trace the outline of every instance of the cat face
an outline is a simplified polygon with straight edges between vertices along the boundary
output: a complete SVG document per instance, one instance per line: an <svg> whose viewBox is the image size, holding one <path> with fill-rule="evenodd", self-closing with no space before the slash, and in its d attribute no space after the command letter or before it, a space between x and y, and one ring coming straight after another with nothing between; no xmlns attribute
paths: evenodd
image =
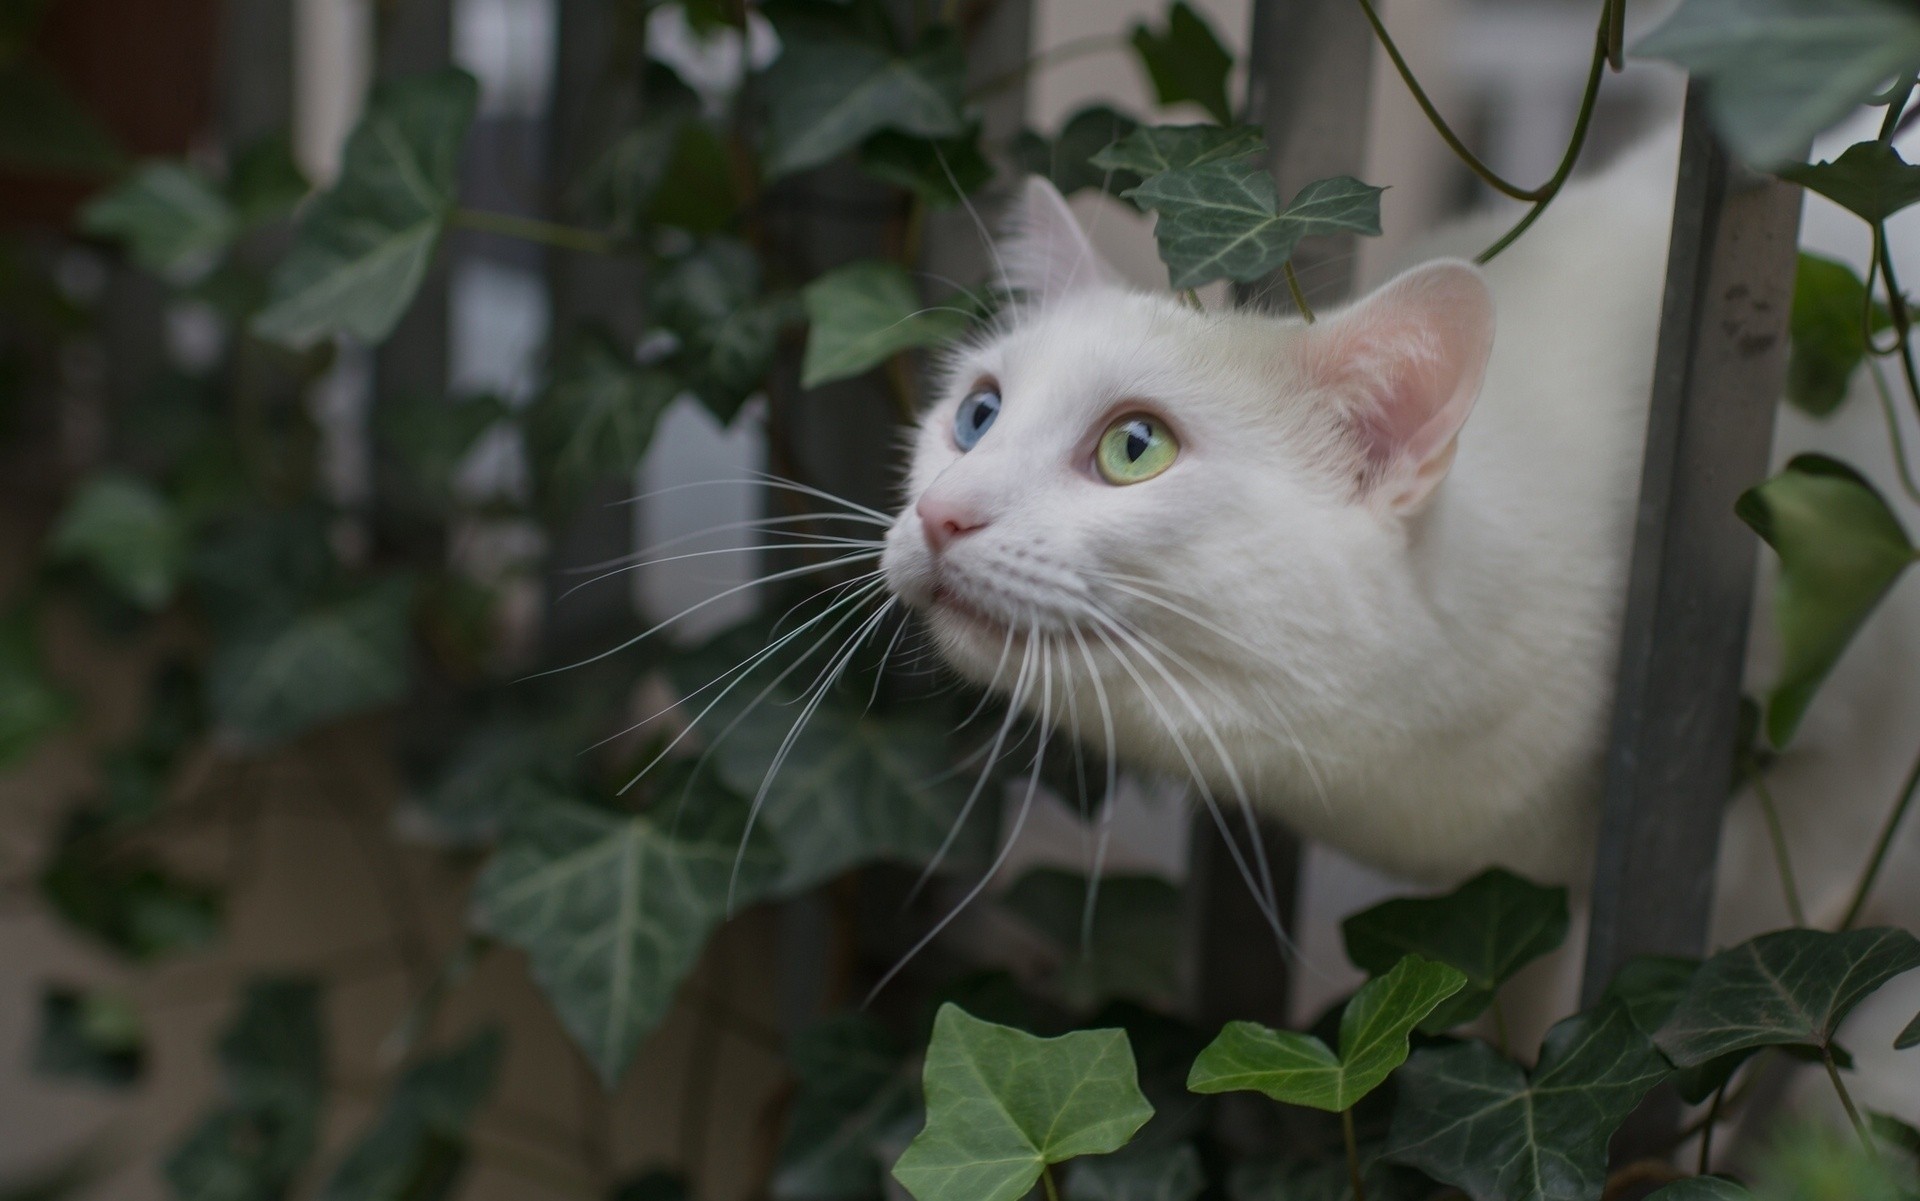
<svg viewBox="0 0 1920 1201"><path fill-rule="evenodd" d="M1184 739L1199 748L1220 730L1272 722L1248 689L1315 689L1354 664L1356 650L1385 640L1407 589L1409 525L1430 502L1481 380L1492 335L1491 300L1475 268L1447 262L1404 276L1358 306L1313 325L1249 314L1200 312L1171 297L1128 291L1099 259L1052 186L1034 180L1025 195L1015 236L1001 248L1010 283L1029 299L997 333L952 355L938 395L915 435L903 506L887 537L883 566L894 594L925 617L946 659L962 674L1033 709L1096 711L1170 758Z"/></svg>

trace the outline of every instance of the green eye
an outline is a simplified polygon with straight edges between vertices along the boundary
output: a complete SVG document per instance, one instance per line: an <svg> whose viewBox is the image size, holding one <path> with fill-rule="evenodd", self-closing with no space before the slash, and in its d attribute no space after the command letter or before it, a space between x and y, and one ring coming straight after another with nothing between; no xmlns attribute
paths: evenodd
<svg viewBox="0 0 1920 1201"><path fill-rule="evenodd" d="M1164 472L1175 460L1179 451L1178 442L1160 421L1142 414L1133 414L1118 419L1102 434L1095 453L1095 461L1100 473L1108 482L1117 486L1144 482Z"/></svg>

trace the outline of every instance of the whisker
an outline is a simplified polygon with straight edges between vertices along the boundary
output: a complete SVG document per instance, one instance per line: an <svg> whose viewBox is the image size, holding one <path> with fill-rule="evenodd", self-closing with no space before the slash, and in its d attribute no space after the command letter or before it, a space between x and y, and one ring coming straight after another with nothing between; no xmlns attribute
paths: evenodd
<svg viewBox="0 0 1920 1201"><path fill-rule="evenodd" d="M829 547L876 548L879 544L871 540L841 539L828 539L823 536L819 541L805 542L754 544L689 552L622 565L574 585L555 597L556 602L567 598L579 591L629 572L666 564L714 556L751 553L813 550ZM799 538L806 535L788 535Z"/></svg>

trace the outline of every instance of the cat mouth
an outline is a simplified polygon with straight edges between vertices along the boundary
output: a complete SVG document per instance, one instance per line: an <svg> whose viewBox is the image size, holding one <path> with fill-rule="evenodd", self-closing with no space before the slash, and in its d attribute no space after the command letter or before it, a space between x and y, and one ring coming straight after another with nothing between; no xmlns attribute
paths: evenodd
<svg viewBox="0 0 1920 1201"><path fill-rule="evenodd" d="M959 594L945 584L934 584L928 603L932 609L957 619L973 629L999 637L1004 637L1013 631L1010 623L986 611Z"/></svg>

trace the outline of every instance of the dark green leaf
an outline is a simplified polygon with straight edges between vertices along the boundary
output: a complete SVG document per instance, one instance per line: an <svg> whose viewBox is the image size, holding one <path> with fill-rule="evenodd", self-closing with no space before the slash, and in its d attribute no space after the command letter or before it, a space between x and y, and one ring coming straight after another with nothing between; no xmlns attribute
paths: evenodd
<svg viewBox="0 0 1920 1201"><path fill-rule="evenodd" d="M116 847L102 818L82 811L71 817L54 853L40 873L40 889L50 906L69 924L117 952L139 961L206 946L219 934L220 908L218 893L181 880L146 859Z"/></svg>
<svg viewBox="0 0 1920 1201"><path fill-rule="evenodd" d="M101 474L87 480L72 499L49 537L48 552L55 561L85 565L123 599L149 612L162 609L171 601L186 566L187 533L166 499L138 478L117 474Z"/></svg>
<svg viewBox="0 0 1920 1201"><path fill-rule="evenodd" d="M666 167L665 179L672 183L657 189L645 213L648 224L671 227L697 235L713 235L733 225L742 206L735 175L735 164L726 133L708 121L689 121L683 124Z"/></svg>
<svg viewBox="0 0 1920 1201"><path fill-rule="evenodd" d="M93 988L84 991L51 987L42 992L40 1027L33 1054L33 1069L43 1075L86 1080L113 1086L124 1086L139 1080L145 1059L143 1033L139 1013L127 996L109 989Z"/></svg>
<svg viewBox="0 0 1920 1201"><path fill-rule="evenodd" d="M1185 101L1197 103L1223 125L1233 120L1227 93L1227 80L1234 60L1206 22L1185 0L1177 0L1170 8L1165 32L1153 30L1143 24L1134 26L1131 41L1148 73L1160 105L1169 105Z"/></svg>
<svg viewBox="0 0 1920 1201"><path fill-rule="evenodd" d="M895 57L874 44L855 40L802 38L789 44L765 77L768 120L765 166L770 178L819 166L858 146L873 134L886 129L929 139L957 138L966 132L961 96L964 66L958 45L949 39L935 39L906 57Z"/></svg>
<svg viewBox="0 0 1920 1201"><path fill-rule="evenodd" d="M1680 1067L1692 1066L1743 1049L1771 1046L1829 1047L1837 1027L1860 1001L1893 978L1920 967L1920 939L1896 929L1868 929L1836 934L1800 928L1768 934L1713 956L1702 967L1657 1037L1661 1049Z"/></svg>
<svg viewBox="0 0 1920 1201"><path fill-rule="evenodd" d="M1023 876L1003 895L1002 904L1051 940L1064 956L1054 985L1070 1004L1085 1008L1107 999L1122 998L1151 1003L1176 996L1180 986L1184 919L1179 890L1167 880L1150 876L1105 875L1099 882L1090 926L1085 926L1089 879L1079 874L1053 868L1037 868Z"/></svg>
<svg viewBox="0 0 1920 1201"><path fill-rule="evenodd" d="M1408 955L1391 970L1359 989L1342 1014L1338 1056L1314 1035L1272 1030L1252 1022L1231 1022L1195 1062L1187 1084L1196 1093L1256 1090L1278 1101L1335 1112L1346 1111L1385 1080L1409 1055L1409 1035L1435 1008L1466 986L1467 976L1452 967Z"/></svg>
<svg viewBox="0 0 1920 1201"><path fill-rule="evenodd" d="M248 227L258 226L290 214L311 192L312 186L295 159L290 136L284 132L263 137L241 150L234 160L226 193L241 224Z"/></svg>
<svg viewBox="0 0 1920 1201"><path fill-rule="evenodd" d="M1250 160L1216 160L1152 176L1129 194L1138 206L1160 213L1155 233L1161 257L1170 269L1172 286L1182 290L1223 278L1247 283L1261 278L1289 261L1299 241L1305 236L1347 232L1378 235L1380 189L1344 176L1308 184L1283 211L1271 175Z"/></svg>
<svg viewBox="0 0 1920 1201"><path fill-rule="evenodd" d="M1091 155L1091 164L1098 168L1131 172L1143 178L1218 161L1233 161L1256 156L1264 150L1260 128L1253 126L1190 125L1186 126L1139 126L1110 146Z"/></svg>
<svg viewBox="0 0 1920 1201"><path fill-rule="evenodd" d="M1425 1048L1414 1055L1398 1076L1400 1091L1385 1155L1466 1192L1475 1201L1597 1201L1607 1176L1607 1141L1645 1094L1669 1074L1669 1065L1620 1003L1611 1002L1557 1024L1546 1036L1537 1068L1529 1074L1481 1042Z"/></svg>
<svg viewBox="0 0 1920 1201"><path fill-rule="evenodd" d="M123 155L108 130L73 97L61 81L34 62L0 63L0 112L8 115L0 124L0 165L17 172L104 177L124 167Z"/></svg>
<svg viewBox="0 0 1920 1201"><path fill-rule="evenodd" d="M1791 350L1786 398L1797 407L1813 416L1826 416L1844 401L1853 375L1866 356L1867 338L1864 326L1870 315L1876 333L1891 324L1890 313L1877 300L1869 306L1865 285L1850 267L1803 252L1799 258L1791 323Z"/></svg>
<svg viewBox="0 0 1920 1201"><path fill-rule="evenodd" d="M655 273L650 283L650 315L671 333L678 345L665 364L723 424L731 422L744 402L762 387L773 361L782 329L799 318L792 299L762 297L759 263L749 247L732 239L716 238L700 245Z"/></svg>
<svg viewBox="0 0 1920 1201"><path fill-rule="evenodd" d="M665 1016L680 983L692 969L710 934L726 915L731 884L739 865L741 898L751 901L779 869L778 855L761 835L743 845L747 806L737 798L710 785L666 794L669 811L656 816L624 816L565 798L521 807L495 855L474 887L473 926L527 951L535 979L603 1079L610 1085L622 1075L640 1044Z"/></svg>
<svg viewBox="0 0 1920 1201"><path fill-rule="evenodd" d="M1877 1140L1886 1147L1896 1149L1920 1163L1920 1129L1891 1115L1878 1112L1868 1112L1867 1117L1868 1126Z"/></svg>
<svg viewBox="0 0 1920 1201"><path fill-rule="evenodd" d="M929 139L888 131L876 134L860 146L860 165L864 171L878 179L912 191L932 209L954 208L993 178L993 168L982 152L977 123L958 138Z"/></svg>
<svg viewBox="0 0 1920 1201"><path fill-rule="evenodd" d="M374 1124L349 1150L320 1195L322 1201L438 1201L452 1193L464 1165L466 1127L492 1088L501 1048L499 1035L485 1031L458 1049L413 1067L399 1083Z"/></svg>
<svg viewBox="0 0 1920 1201"><path fill-rule="evenodd" d="M1227 1179L1228 1201L1356 1201L1344 1158L1301 1162L1244 1161L1234 1166ZM1364 1201L1427 1201L1435 1194L1432 1184L1420 1173L1388 1163L1378 1157L1378 1148L1361 1144Z"/></svg>
<svg viewBox="0 0 1920 1201"><path fill-rule="evenodd" d="M280 619L251 623L225 636L215 650L208 675L209 697L217 722L228 735L245 745L260 746L283 742L324 723L392 704L404 696L411 684L409 623L413 588L409 580L391 578L368 584L341 599Z"/></svg>
<svg viewBox="0 0 1920 1201"><path fill-rule="evenodd" d="M1139 1087L1133 1056L1123 1030L1084 1030L1049 1039L978 1020L950 1003L939 1011L926 1060L924 1078L928 1122L892 1170L894 1176L917 1201L1018 1201L1032 1189L1048 1164L1119 1150L1153 1114Z"/></svg>
<svg viewBox="0 0 1920 1201"><path fill-rule="evenodd" d="M839 1014L799 1034L790 1048L789 1061L800 1083L770 1190L775 1201L833 1201L879 1196L882 1192L881 1137L914 1111L914 1094L903 1072L903 1055L877 1022L865 1014Z"/></svg>
<svg viewBox="0 0 1920 1201"><path fill-rule="evenodd" d="M672 111L648 118L620 134L588 169L578 186L574 204L586 223L628 236L639 231L664 181L669 179L675 151L681 141L688 116L684 112Z"/></svg>
<svg viewBox="0 0 1920 1201"><path fill-rule="evenodd" d="M1557 948L1566 937L1569 924L1566 889L1540 887L1497 867L1484 872L1444 897L1390 900L1347 919L1342 926L1348 958L1372 976L1382 975L1409 953L1450 965L1466 975L1468 985L1433 1012L1419 1027L1426 1033L1438 1033L1472 1020L1489 1006L1498 987L1527 964Z"/></svg>
<svg viewBox="0 0 1920 1201"><path fill-rule="evenodd" d="M1771 166L1801 155L1814 136L1833 124L1903 71L1920 65L1920 12L1893 0L1685 0L1666 22L1637 43L1635 54L1670 60L1709 84L1708 99L1719 129L1737 152L1756 165Z"/></svg>
<svg viewBox="0 0 1920 1201"><path fill-rule="evenodd" d="M1851 146L1835 161L1783 167L1778 174L1832 200L1870 222L1880 222L1920 200L1920 167L1907 164L1892 146L1872 140Z"/></svg>
<svg viewBox="0 0 1920 1201"><path fill-rule="evenodd" d="M1056 139L1050 141L1036 133L1026 130L1015 143L1013 153L1017 165L1026 173L1046 176L1064 196L1086 188L1095 186L1115 195L1140 184L1142 176L1131 169L1108 164L1101 156L1142 127L1135 119L1104 105L1094 105L1077 111L1066 121ZM1212 125L1195 128L1216 129Z"/></svg>
<svg viewBox="0 0 1920 1201"><path fill-rule="evenodd" d="M661 370L640 367L604 331L588 330L579 334L556 367L554 378L525 416L528 451L545 493L556 508L569 508L596 485L611 479L630 478L647 451L660 417L679 390L674 381Z"/></svg>
<svg viewBox="0 0 1920 1201"><path fill-rule="evenodd" d="M610 1193L610 1201L689 1201L692 1195L685 1182L679 1175L663 1170L653 1170L619 1185Z"/></svg>
<svg viewBox="0 0 1920 1201"><path fill-rule="evenodd" d="M411 813L426 838L436 846L471 849L492 843L522 806L548 798L555 789L575 784L581 768L579 750L591 741L585 722L570 714L557 717L512 716L476 721L445 758L443 768L411 798Z"/></svg>
<svg viewBox="0 0 1920 1201"><path fill-rule="evenodd" d="M478 84L464 70L448 70L389 81L379 86L346 147L337 184L313 203L301 223L292 248L275 274L268 306L254 319L253 329L261 338L300 350L342 332L373 344L384 341L410 306L457 201L459 154L475 110Z"/></svg>
<svg viewBox="0 0 1920 1201"><path fill-rule="evenodd" d="M475 397L382 397L374 412L375 429L382 443L396 455L406 474L405 486L419 492L441 508L451 503L458 473L481 438L509 417L508 407L498 397L487 395Z"/></svg>
<svg viewBox="0 0 1920 1201"><path fill-rule="evenodd" d="M90 201L80 214L80 226L86 233L123 242L136 263L149 271L182 280L204 274L227 249L241 227L238 216L217 185L200 170L184 163L154 162L137 169L134 174Z"/></svg>
<svg viewBox="0 0 1920 1201"><path fill-rule="evenodd" d="M1069 1172L1063 1192L1066 1201L1192 1201L1204 1190L1206 1182L1198 1154L1189 1143L1170 1147L1123 1151L1117 1154L1076 1163Z"/></svg>
<svg viewBox="0 0 1920 1201"><path fill-rule="evenodd" d="M193 556L192 573L198 597L217 630L235 630L274 620L290 621L301 611L323 600L337 570L328 536L328 514L317 504L287 509L246 511L199 541Z"/></svg>
<svg viewBox="0 0 1920 1201"><path fill-rule="evenodd" d="M968 328L969 316L955 308L923 305L905 268L891 261L867 260L835 269L809 283L802 296L811 325L802 370L802 386L807 388L858 375L906 349L946 344Z"/></svg>
<svg viewBox="0 0 1920 1201"><path fill-rule="evenodd" d="M1753 1169L1755 1201L1913 1201L1920 1184L1910 1166L1873 1154L1853 1133L1818 1122L1784 1123L1785 1129L1772 1135L1760 1163Z"/></svg>
<svg viewBox="0 0 1920 1201"><path fill-rule="evenodd" d="M1920 1015L1916 1015L1915 1019L1897 1036L1894 1046L1896 1050L1907 1050L1920 1046Z"/></svg>
<svg viewBox="0 0 1920 1201"><path fill-rule="evenodd" d="M73 715L76 706L72 700L48 678L43 667L36 620L28 613L20 612L0 619L0 770L11 768L32 754L42 740L66 723Z"/></svg>
<svg viewBox="0 0 1920 1201"><path fill-rule="evenodd" d="M1649 1196L1646 1201L1751 1201L1752 1194L1741 1185L1721 1177L1701 1176L1667 1185Z"/></svg>
<svg viewBox="0 0 1920 1201"><path fill-rule="evenodd" d="M1782 563L1776 591L1775 619L1782 643L1783 662L1768 703L1767 732L1775 747L1784 747L1790 740L1818 688L1858 630L1913 559L1916 552L1896 517L1874 488L1852 468L1822 455L1799 455L1779 475L1745 492L1737 504L1737 514L1776 550Z"/></svg>

